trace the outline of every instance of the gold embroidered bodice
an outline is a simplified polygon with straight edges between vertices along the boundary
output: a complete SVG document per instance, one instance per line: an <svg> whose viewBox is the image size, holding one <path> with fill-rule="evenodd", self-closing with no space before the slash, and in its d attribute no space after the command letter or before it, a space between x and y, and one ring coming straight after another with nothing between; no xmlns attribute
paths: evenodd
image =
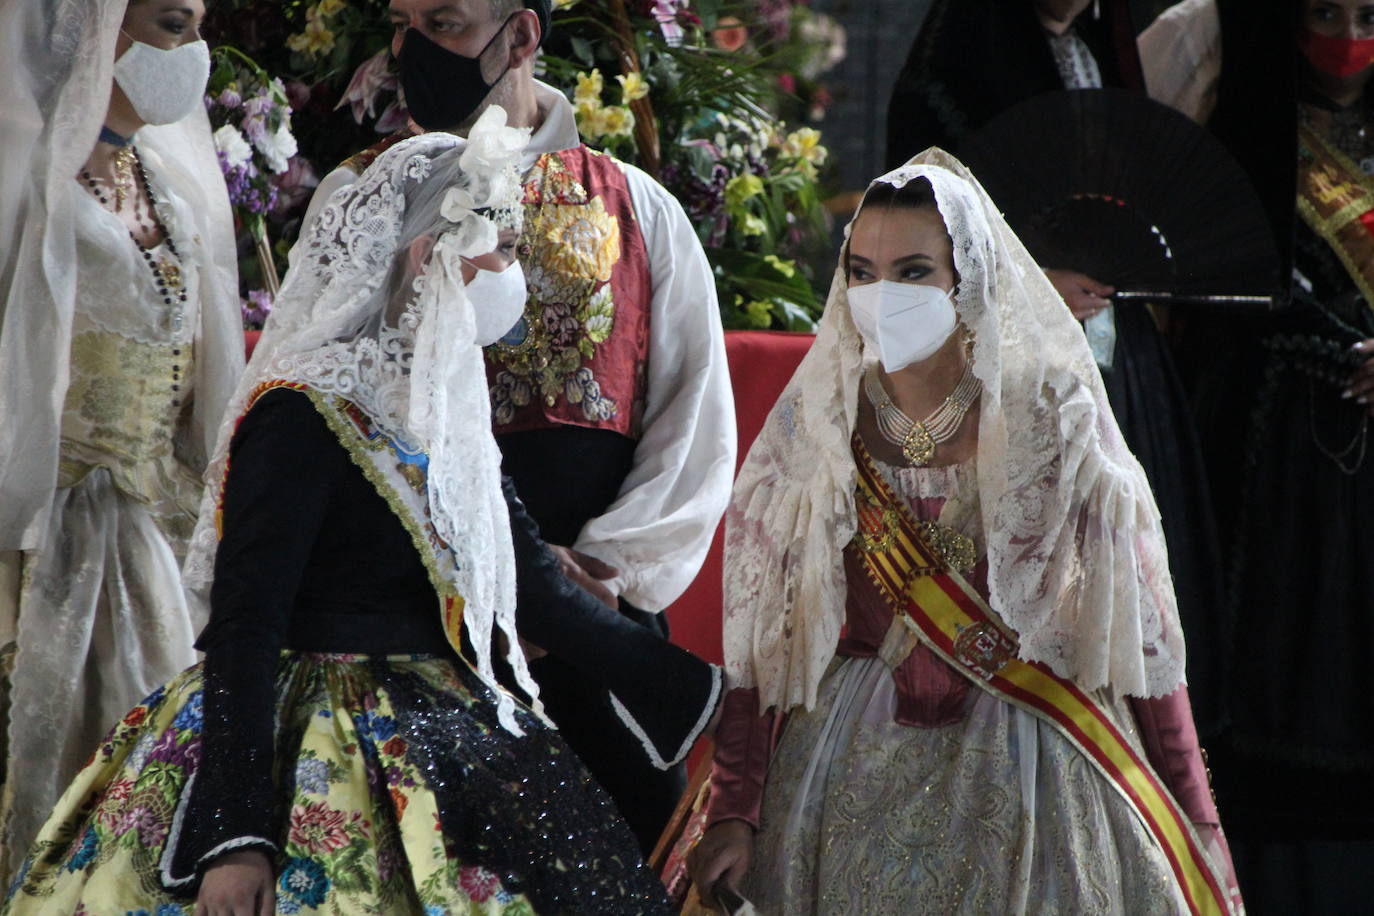
<svg viewBox="0 0 1374 916"><path fill-rule="evenodd" d="M74 486L95 468L108 468L118 489L146 504L179 556L193 528L201 490L199 476L176 457L177 432L189 415L193 354L191 341L142 342L95 326L76 314L71 353L71 373L63 414L58 486Z"/></svg>

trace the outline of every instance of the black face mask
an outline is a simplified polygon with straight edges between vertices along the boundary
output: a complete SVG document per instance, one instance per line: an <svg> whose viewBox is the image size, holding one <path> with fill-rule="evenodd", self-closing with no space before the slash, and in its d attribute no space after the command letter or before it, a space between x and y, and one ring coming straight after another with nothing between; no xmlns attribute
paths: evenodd
<svg viewBox="0 0 1374 916"><path fill-rule="evenodd" d="M428 130L442 130L458 126L476 110L508 69L489 84L482 76L480 61L482 55L505 29L508 19L475 57L467 57L447 50L413 28L407 29L399 57L399 74L410 116L417 124Z"/></svg>

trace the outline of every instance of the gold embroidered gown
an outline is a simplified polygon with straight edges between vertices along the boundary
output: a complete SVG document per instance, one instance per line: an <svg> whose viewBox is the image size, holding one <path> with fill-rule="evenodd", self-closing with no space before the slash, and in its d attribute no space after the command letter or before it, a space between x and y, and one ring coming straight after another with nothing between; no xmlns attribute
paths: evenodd
<svg viewBox="0 0 1374 916"><path fill-rule="evenodd" d="M772 753L757 814L729 801L751 795L726 789L712 804L708 822L736 816L757 823L753 862L740 890L764 914L915 913L1187 913L1163 852L1116 790L1070 742L1043 721L975 687L923 646L903 638L909 633L857 569L851 569L846 634L812 711L793 710ZM919 521L931 520L965 534L981 530L974 466L899 468L877 463L886 480ZM730 699L718 733L715 779L722 776L722 750L734 758ZM1126 703L1104 701L1138 750L1141 743ZM737 773L758 767L758 754L729 768ZM980 562L969 581L982 589L986 563Z"/></svg>

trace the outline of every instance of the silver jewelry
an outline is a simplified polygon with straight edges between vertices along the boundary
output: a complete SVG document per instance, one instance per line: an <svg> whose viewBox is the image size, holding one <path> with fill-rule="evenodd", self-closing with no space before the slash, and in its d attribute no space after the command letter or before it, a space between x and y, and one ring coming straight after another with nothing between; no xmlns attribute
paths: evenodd
<svg viewBox="0 0 1374 916"><path fill-rule="evenodd" d="M981 384L973 373L971 362L967 362L961 376L954 389L935 410L921 421L914 421L894 404L881 385L876 364L864 376L864 390L874 409L879 431L887 441L900 447L904 458L913 466L925 466L933 458L936 446L954 437L968 411L981 394Z"/></svg>

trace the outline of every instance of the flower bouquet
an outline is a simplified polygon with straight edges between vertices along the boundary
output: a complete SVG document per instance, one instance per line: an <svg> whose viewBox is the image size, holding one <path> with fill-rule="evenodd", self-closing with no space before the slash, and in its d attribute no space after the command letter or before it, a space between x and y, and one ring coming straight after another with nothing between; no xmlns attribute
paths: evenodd
<svg viewBox="0 0 1374 916"><path fill-rule="evenodd" d="M288 173L298 147L290 123L291 108L283 84L234 47L221 45L213 51L214 64L205 98L218 157L238 225L245 229L251 238L257 258L257 278L261 287L245 306L245 323L260 326L278 289L279 281L265 216L278 205L279 177Z"/></svg>

